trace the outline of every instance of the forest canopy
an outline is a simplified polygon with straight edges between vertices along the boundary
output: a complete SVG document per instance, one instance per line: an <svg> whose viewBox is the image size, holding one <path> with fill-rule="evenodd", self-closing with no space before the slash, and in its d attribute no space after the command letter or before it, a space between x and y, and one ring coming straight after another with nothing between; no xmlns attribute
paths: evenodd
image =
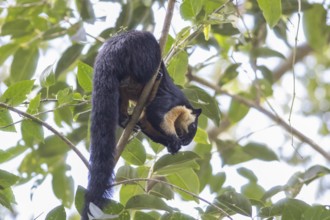
<svg viewBox="0 0 330 220"><path fill-rule="evenodd" d="M328 200L330 193L329 163L330 159L330 42L329 2L306 0L156 0L126 1L122 0L78 1L56 0L7 0L0 3L0 215L6 219L80 219L87 180L90 132L90 118L93 69L95 57L105 41L122 32L133 29L150 31L158 38L165 35L161 31L165 25L169 25L168 36L162 52L164 61L173 80L182 90L194 107L202 109L198 130L193 142L175 155L168 154L162 145L154 143L140 132L125 146L116 169L114 196L105 210L92 207L98 219L246 219L321 220L330 219L330 212ZM169 15L165 12L173 13L173 19L166 20ZM47 196L42 197L39 192L46 192ZM118 127L118 138L123 130ZM56 202L48 206L48 200ZM23 207L34 207L29 210Z"/></svg>

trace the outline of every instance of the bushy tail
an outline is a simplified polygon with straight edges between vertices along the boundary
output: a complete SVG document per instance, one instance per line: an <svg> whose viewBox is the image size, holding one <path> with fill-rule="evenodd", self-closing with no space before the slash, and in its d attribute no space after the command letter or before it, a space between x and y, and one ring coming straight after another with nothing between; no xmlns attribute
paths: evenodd
<svg viewBox="0 0 330 220"><path fill-rule="evenodd" d="M93 203L102 209L105 204L105 198L109 197L111 192L110 187L113 179L114 167L114 161L116 142L116 137L115 133L118 120L118 116L119 82L111 69L103 60L95 63L94 85L93 89L92 100L91 127L91 139L89 180L87 190L85 197L85 202L82 219L84 220L88 220L89 204Z"/></svg>

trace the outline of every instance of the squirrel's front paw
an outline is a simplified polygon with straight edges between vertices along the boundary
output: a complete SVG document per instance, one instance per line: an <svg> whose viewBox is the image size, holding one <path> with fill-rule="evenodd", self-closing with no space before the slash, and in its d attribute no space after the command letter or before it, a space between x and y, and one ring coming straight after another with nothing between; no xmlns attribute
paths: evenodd
<svg viewBox="0 0 330 220"><path fill-rule="evenodd" d="M167 146L168 152L172 154L176 154L181 148L181 141L178 139L176 138L174 139L170 142L169 143Z"/></svg>

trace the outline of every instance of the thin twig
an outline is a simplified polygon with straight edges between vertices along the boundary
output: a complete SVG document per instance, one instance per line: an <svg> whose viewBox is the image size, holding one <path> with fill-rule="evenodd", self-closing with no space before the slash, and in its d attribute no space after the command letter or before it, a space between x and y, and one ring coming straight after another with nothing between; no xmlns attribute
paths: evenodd
<svg viewBox="0 0 330 220"><path fill-rule="evenodd" d="M113 186L127 184L134 182L147 181L147 182L152 181L160 183L165 184L174 188L187 194L200 200L213 207L225 215L226 215L226 217L232 220L233 220L228 213L218 206L210 202L196 194L182 188L167 182L162 180L157 179L143 178L135 178L133 179L125 180L117 182L111 185Z"/></svg>
<svg viewBox="0 0 330 220"><path fill-rule="evenodd" d="M116 149L115 164L118 161L120 156L124 150L130 136L130 135L139 119L151 91L154 85L160 66L161 62L160 62L158 67L155 73L153 73L153 77L150 80L145 86L140 96L137 104L134 109L132 116L129 122L123 132L117 144ZM169 0L168 3L167 11L166 16L164 22L162 33L160 45L161 51L162 51L166 41L173 13L174 6L175 2L175 0ZM167 12L170 10L172 10L172 12Z"/></svg>
<svg viewBox="0 0 330 220"><path fill-rule="evenodd" d="M292 70L292 81L293 79L292 86L293 86L292 91L292 99L289 114L288 121L291 128L292 128L292 121L291 123L292 118L292 114L296 96L296 81L295 64L296 54L297 50L298 38L300 24L301 16L301 2L300 0L296 0L298 1L298 21L296 33L295 38L295 44L293 49ZM291 135L291 144L294 149L295 149L294 144L293 134L292 134ZM291 130L291 134L292 132Z"/></svg>
<svg viewBox="0 0 330 220"><path fill-rule="evenodd" d="M4 103L0 102L0 107L11 111L30 119L34 122L39 124L46 128L56 135L61 139L73 150L86 166L88 168L89 168L89 164L87 160L82 154L69 139L68 139L58 131L47 123L34 116L30 114L13 107L10 106Z"/></svg>
<svg viewBox="0 0 330 220"><path fill-rule="evenodd" d="M189 79L191 80L199 83L210 88L214 89L217 93L228 96L233 99L247 106L255 109L262 113L281 126L288 132L291 133L301 141L308 144L310 146L316 151L329 161L330 161L330 154L327 152L310 138L305 135L295 128L290 126L286 121L279 116L274 114L258 104L252 101L241 96L232 94L224 90L220 87L209 82L204 79L201 78L193 75L188 75Z"/></svg>

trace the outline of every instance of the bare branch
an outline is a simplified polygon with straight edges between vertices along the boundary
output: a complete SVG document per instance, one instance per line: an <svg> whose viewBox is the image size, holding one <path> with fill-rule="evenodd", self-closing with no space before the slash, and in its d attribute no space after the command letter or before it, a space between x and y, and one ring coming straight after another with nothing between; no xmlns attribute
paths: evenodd
<svg viewBox="0 0 330 220"><path fill-rule="evenodd" d="M159 40L159 44L162 52L165 46L167 39L173 14L175 3L175 1L170 0L168 3L167 8L166 15L164 20L163 27L160 39Z"/></svg>
<svg viewBox="0 0 330 220"><path fill-rule="evenodd" d="M330 154L327 152L310 138L305 135L295 128L290 126L287 122L277 115L274 114L258 104L252 101L241 96L232 94L224 90L220 87L209 82L201 78L196 76L190 75L189 78L194 81L199 83L210 88L214 89L217 93L228 96L233 99L234 99L243 104L250 107L255 109L262 113L281 126L288 132L296 137L301 141L308 144L310 146L316 151L329 161L330 161Z"/></svg>
<svg viewBox="0 0 330 220"><path fill-rule="evenodd" d="M276 68L273 72L273 77L274 81L278 81L285 73L291 69L292 69L292 65L297 63L299 62L305 57L312 52L312 48L307 44L302 44L304 45L298 46L296 49L296 53L292 52L288 58L280 64L278 68Z"/></svg>
<svg viewBox="0 0 330 220"><path fill-rule="evenodd" d="M34 116L30 114L15 108L8 105L4 103L0 102L0 107L11 111L30 119L34 122L39 124L46 128L56 135L61 139L73 150L86 166L88 168L89 168L89 164L87 160L82 154L69 139L68 139L58 131L47 123Z"/></svg>

